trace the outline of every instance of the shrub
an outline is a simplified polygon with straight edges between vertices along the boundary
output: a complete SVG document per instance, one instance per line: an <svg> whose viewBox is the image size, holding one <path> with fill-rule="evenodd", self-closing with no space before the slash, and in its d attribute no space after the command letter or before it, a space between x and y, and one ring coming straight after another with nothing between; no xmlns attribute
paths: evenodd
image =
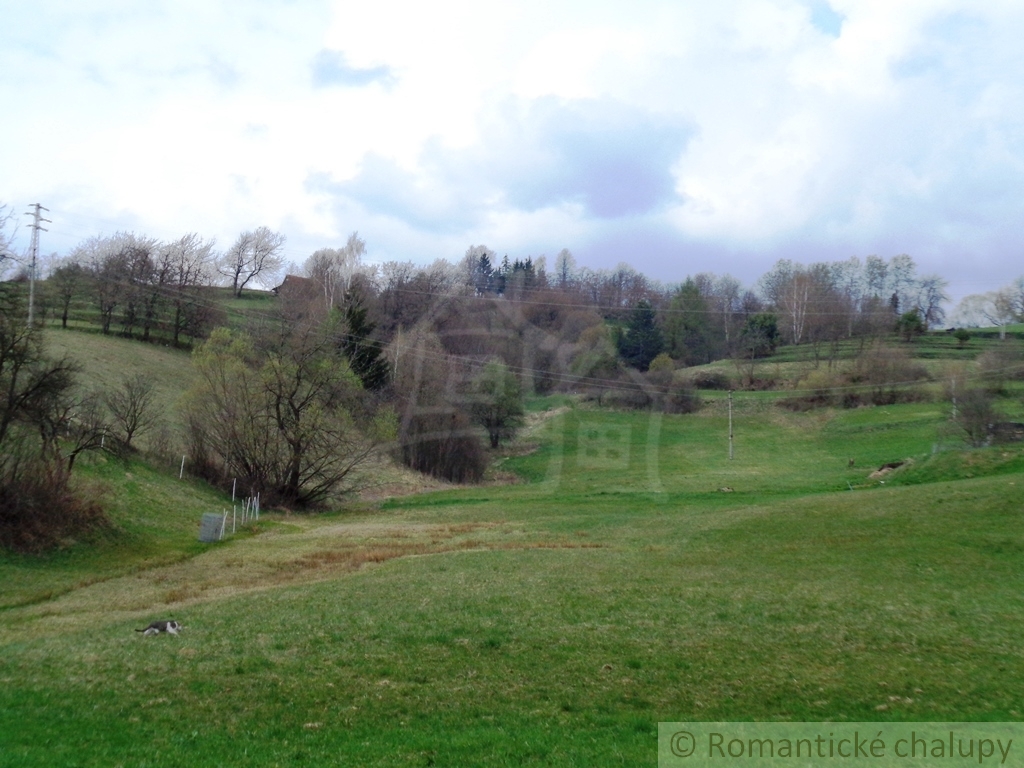
<svg viewBox="0 0 1024 768"><path fill-rule="evenodd" d="M797 383L797 387L802 393L778 400L778 405L787 409L797 411L807 411L815 408L833 406L838 400L834 387L843 385L841 379L823 370L813 370Z"/></svg>
<svg viewBox="0 0 1024 768"><path fill-rule="evenodd" d="M108 525L99 496L95 491L76 489L71 485L69 472L57 463L37 460L18 461L9 456L0 476L0 546L22 552L36 552L55 547L70 537L80 535Z"/></svg>
<svg viewBox="0 0 1024 768"><path fill-rule="evenodd" d="M648 369L648 380L654 384L660 386L670 386L675 369L675 364L671 357L666 353L662 352L652 360Z"/></svg>
<svg viewBox="0 0 1024 768"><path fill-rule="evenodd" d="M619 385L599 390L598 401L601 406L625 410L642 410L651 406L653 402L652 394L640 386L629 381L622 381Z"/></svg>
<svg viewBox="0 0 1024 768"><path fill-rule="evenodd" d="M665 394L662 405L664 413L681 414L695 413L701 408L702 402L699 393L691 386L685 384L674 386Z"/></svg>
<svg viewBox="0 0 1024 768"><path fill-rule="evenodd" d="M403 425L400 435L400 459L410 468L437 478L458 483L475 483L482 479L487 463L486 455L482 443L465 415L453 408L447 409L433 409L410 416Z"/></svg>
<svg viewBox="0 0 1024 768"><path fill-rule="evenodd" d="M990 392L996 394L1005 393L1007 383L1012 380L1024 379L1024 345L1011 341L1002 341L996 348L988 350L979 356L977 360L978 368L986 383L986 389Z"/></svg>
<svg viewBox="0 0 1024 768"><path fill-rule="evenodd" d="M700 370L693 373L690 378L691 383L696 389L715 390L727 390L732 388L731 380L723 371L717 370Z"/></svg>
<svg viewBox="0 0 1024 768"><path fill-rule="evenodd" d="M897 321L896 326L896 331L904 341L909 342L927 331L927 326L918 309L917 308L902 314Z"/></svg>
<svg viewBox="0 0 1024 768"><path fill-rule="evenodd" d="M970 389L961 394L957 399L957 411L956 422L964 434L964 440L974 447L982 446L988 442L990 425L998 419L994 408L992 395L981 389Z"/></svg>
<svg viewBox="0 0 1024 768"><path fill-rule="evenodd" d="M881 343L875 343L855 359L853 369L849 377L850 383L867 385L869 391L858 396L860 401L866 401L876 405L888 405L903 402L912 402L924 399L924 395L908 386L929 379L927 370L920 364L914 363L905 348L892 346Z"/></svg>

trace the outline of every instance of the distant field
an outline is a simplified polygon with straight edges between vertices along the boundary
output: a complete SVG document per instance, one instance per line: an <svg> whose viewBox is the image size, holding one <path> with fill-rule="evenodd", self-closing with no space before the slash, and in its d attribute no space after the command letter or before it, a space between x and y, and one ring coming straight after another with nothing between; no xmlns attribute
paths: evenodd
<svg viewBox="0 0 1024 768"><path fill-rule="evenodd" d="M136 494L115 510L124 538L113 536L90 554L72 552L34 560L0 556L0 583L16 595L0 608L0 765L505 765L616 766L654 765L659 720L1021 720L1024 712L1024 512L1024 449L1020 446L964 451L949 430L945 403L793 414L753 395L735 399L735 459L728 459L727 410L720 398L692 417L610 412L582 408L563 397L531 403L536 427L520 441L537 449L500 463L525 483L434 491L316 517L267 516L259 527L220 545L200 545L193 540L200 511L226 506L223 498L140 467L101 462L88 468L92 477ZM181 637L141 638L133 629L170 616L186 623ZM882 462L914 460L881 481L867 478Z"/></svg>

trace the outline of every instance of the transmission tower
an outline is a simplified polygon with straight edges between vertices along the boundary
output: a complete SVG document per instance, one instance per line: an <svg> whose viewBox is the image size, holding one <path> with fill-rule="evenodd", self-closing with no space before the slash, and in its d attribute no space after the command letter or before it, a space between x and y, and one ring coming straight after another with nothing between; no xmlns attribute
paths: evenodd
<svg viewBox="0 0 1024 768"><path fill-rule="evenodd" d="M34 210L24 213L33 217L31 246L30 283L28 318L29 327L33 326L34 312L34 286L38 256L39 242L39 231L49 231L41 226L41 222L52 223L52 221L41 217L41 211L50 211L37 202L33 206Z"/></svg>

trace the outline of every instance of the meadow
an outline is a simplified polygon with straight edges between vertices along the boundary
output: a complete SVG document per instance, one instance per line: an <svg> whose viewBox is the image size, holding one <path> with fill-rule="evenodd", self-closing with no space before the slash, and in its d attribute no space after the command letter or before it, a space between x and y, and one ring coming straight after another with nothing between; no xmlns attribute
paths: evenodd
<svg viewBox="0 0 1024 768"><path fill-rule="evenodd" d="M726 401L710 397L700 413L680 416L602 411L560 397L534 400L532 426L500 462L498 476L517 480L396 497L318 516L271 514L219 544L195 541L200 513L230 507L230 501L198 484L138 463L91 459L86 473L113 491L115 527L90 544L42 557L0 556L0 766L358 765L363 766L630 766L655 764L659 720L885 721L1021 720L1024 709L1024 503L1024 449L1020 446L966 450L950 436L948 402L792 413L753 393L735 397L733 459L729 460ZM143 637L134 631L156 618L176 618L187 626L180 636ZM867 478L881 463L913 460L881 480Z"/></svg>

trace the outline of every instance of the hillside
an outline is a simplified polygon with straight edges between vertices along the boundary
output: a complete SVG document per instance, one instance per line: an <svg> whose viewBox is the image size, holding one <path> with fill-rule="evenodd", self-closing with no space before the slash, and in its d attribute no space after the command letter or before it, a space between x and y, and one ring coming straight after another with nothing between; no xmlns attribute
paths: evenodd
<svg viewBox="0 0 1024 768"><path fill-rule="evenodd" d="M193 541L199 510L224 503L166 475L108 464L94 469L120 490L137 494L117 514L146 555L107 568L106 557L64 554L31 561L4 557L0 577L22 596L0 612L0 752L18 765L84 764L212 765L347 761L364 765L650 765L660 720L1019 720L1024 710L1024 665L1014 641L1024 630L1024 545L1020 489L1024 481L1024 452L1020 445L967 451L948 429L948 409L940 402L792 414L753 393L734 400L735 459L729 461L726 403L716 399L695 416L608 412L557 399L532 404L543 416L500 467L525 479L519 484L446 490L318 517L265 517L259 528L212 547ZM173 616L188 627L179 637L142 638L131 630ZM880 482L867 476L882 463L913 460Z"/></svg>
<svg viewBox="0 0 1024 768"><path fill-rule="evenodd" d="M152 380L160 407L174 427L181 427L176 415L178 399L193 383L194 377L188 352L156 344L147 344L114 336L50 328L44 333L44 343L50 355L56 357L71 357L82 368L81 383L86 390L108 391L119 386L124 378L139 374L145 375Z"/></svg>

